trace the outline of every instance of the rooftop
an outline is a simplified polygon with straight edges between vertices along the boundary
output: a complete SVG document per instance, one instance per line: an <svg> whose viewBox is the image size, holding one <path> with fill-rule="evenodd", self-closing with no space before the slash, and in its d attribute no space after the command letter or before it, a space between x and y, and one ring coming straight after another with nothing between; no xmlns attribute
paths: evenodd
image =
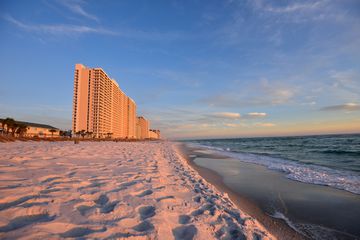
<svg viewBox="0 0 360 240"><path fill-rule="evenodd" d="M14 121L18 124L23 124L27 126L34 127L44 128L51 129L59 129L52 126L44 124L36 123L27 122L21 121ZM5 119L0 119L0 123L1 122Z"/></svg>

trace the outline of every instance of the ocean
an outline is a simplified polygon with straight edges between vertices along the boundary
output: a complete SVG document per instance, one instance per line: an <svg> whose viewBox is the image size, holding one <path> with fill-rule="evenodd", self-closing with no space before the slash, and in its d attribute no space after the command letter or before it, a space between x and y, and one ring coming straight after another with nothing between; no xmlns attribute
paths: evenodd
<svg viewBox="0 0 360 240"><path fill-rule="evenodd" d="M196 165L212 170L222 176L224 184L237 194L256 203L266 215L283 220L291 228L310 239L360 239L360 230L359 226L360 218L360 134L330 135L308 136L217 139L191 140L189 146L194 147L193 160ZM228 158L218 158L219 154Z"/></svg>
<svg viewBox="0 0 360 240"><path fill-rule="evenodd" d="M351 192L356 194L360 194L360 134L348 134L344 135L329 135L307 136L281 137L267 137L245 138L192 140L190 142L203 147L221 152L221 154L246 162L258 164L265 166L270 169L277 170L286 173L286 177L302 182L329 186Z"/></svg>

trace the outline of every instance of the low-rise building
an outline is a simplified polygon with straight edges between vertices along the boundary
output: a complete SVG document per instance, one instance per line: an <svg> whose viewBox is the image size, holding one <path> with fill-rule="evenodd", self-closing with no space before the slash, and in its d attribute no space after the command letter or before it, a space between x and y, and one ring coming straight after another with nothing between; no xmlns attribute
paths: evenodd
<svg viewBox="0 0 360 240"><path fill-rule="evenodd" d="M149 132L149 138L152 139L160 139L160 130L150 129Z"/></svg>
<svg viewBox="0 0 360 240"><path fill-rule="evenodd" d="M52 126L44 124L35 123L25 122L20 122L27 126L27 130L25 134L26 136L30 136L30 137L34 136L45 137L59 137L60 135L60 130Z"/></svg>
<svg viewBox="0 0 360 240"><path fill-rule="evenodd" d="M20 121L15 121L15 124L19 126L21 125L26 126L26 131L23 132L22 136L33 137L33 136L44 137L58 137L60 134L60 130L52 126L44 124L28 122ZM7 132L7 130L8 126L4 126L3 132ZM5 120L4 119L0 119L0 123L1 123ZM9 130L10 134L13 130L14 129ZM16 128L15 131L16 133Z"/></svg>

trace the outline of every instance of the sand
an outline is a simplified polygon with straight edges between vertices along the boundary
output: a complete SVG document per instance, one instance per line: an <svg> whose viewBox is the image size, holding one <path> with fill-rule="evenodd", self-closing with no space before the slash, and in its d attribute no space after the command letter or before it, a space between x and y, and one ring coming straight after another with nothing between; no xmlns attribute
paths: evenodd
<svg viewBox="0 0 360 240"><path fill-rule="evenodd" d="M227 195L220 192L197 173L182 156L173 142L83 142L76 144L69 142L14 142L0 144L0 239L39 239L80 238L119 239L123 238L136 239L275 239L258 221L237 208Z"/></svg>

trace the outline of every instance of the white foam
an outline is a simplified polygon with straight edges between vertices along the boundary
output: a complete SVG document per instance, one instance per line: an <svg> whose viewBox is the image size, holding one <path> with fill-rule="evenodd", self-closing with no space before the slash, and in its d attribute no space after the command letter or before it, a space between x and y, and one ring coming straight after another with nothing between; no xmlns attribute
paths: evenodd
<svg viewBox="0 0 360 240"><path fill-rule="evenodd" d="M275 211L276 212L272 215L270 215L271 217L284 220L287 224L289 226L297 232L301 233L290 220L291 219L289 219L283 214L281 212Z"/></svg>
<svg viewBox="0 0 360 240"><path fill-rule="evenodd" d="M301 182L328 186L348 191L356 194L360 194L360 175L354 172L342 170L337 170L321 166L313 165L307 165L291 161L278 158L261 155L246 153L238 153L226 151L225 149L195 144L197 147L201 147L209 149L218 153L244 162L253 163L265 166L270 169L285 172L287 178Z"/></svg>

